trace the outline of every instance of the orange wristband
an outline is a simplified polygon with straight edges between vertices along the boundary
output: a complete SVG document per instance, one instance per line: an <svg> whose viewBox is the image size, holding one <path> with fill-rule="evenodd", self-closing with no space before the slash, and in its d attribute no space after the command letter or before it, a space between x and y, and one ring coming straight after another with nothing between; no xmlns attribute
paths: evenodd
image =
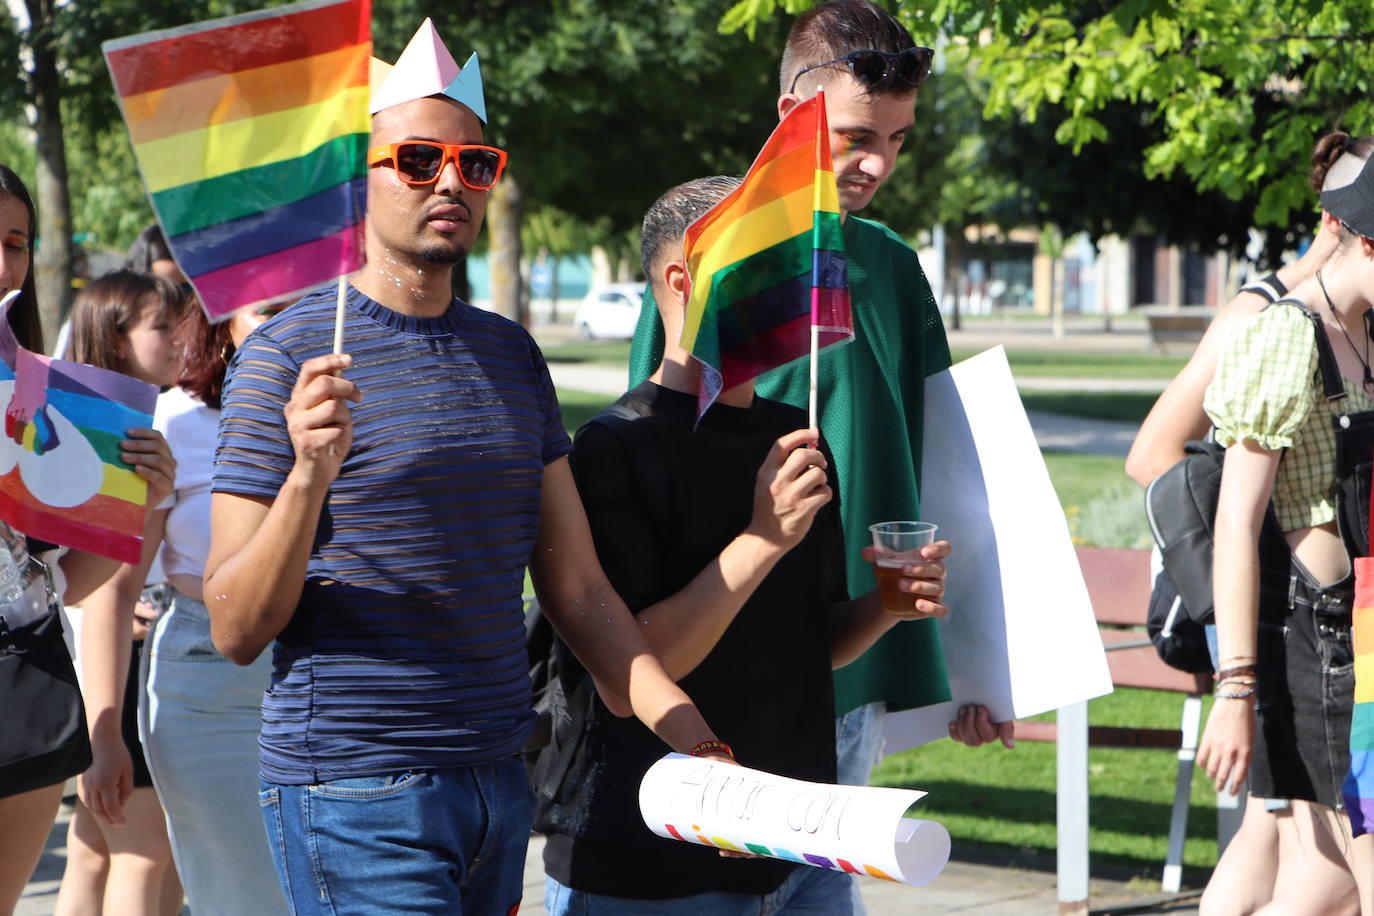
<svg viewBox="0 0 1374 916"><path fill-rule="evenodd" d="M692 756L703 756L710 753L717 752L722 752L734 760L735 756L728 743L714 739L712 740L704 741L693 747L688 753Z"/></svg>

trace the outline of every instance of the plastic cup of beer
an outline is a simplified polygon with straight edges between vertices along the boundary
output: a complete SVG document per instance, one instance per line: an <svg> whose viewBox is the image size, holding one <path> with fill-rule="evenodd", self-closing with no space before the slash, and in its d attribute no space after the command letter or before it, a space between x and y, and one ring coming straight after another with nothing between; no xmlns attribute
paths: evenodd
<svg viewBox="0 0 1374 916"><path fill-rule="evenodd" d="M876 556L876 568L882 606L886 612L910 616L925 616L915 610L916 595L900 590L903 566L925 562L920 553L921 547L933 543L938 526L932 523L916 521L892 521L870 525Z"/></svg>

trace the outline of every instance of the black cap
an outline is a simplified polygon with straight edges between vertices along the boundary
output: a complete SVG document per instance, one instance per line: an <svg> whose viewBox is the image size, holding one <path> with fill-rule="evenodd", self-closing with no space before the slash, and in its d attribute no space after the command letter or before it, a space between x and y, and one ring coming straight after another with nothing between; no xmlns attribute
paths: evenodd
<svg viewBox="0 0 1374 916"><path fill-rule="evenodd" d="M1368 159L1354 180L1343 186L1323 191L1319 196L1322 207L1340 220L1356 234L1369 238L1374 238L1374 166L1374 159Z"/></svg>

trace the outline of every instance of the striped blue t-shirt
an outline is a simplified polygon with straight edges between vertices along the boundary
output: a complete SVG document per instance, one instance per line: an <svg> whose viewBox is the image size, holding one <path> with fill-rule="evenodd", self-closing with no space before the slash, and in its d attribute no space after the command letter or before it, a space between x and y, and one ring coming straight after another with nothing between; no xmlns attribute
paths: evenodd
<svg viewBox="0 0 1374 916"><path fill-rule="evenodd" d="M345 373L362 390L363 402L352 406L354 440L322 511L300 604L274 647L274 673L263 706L261 774L271 783L308 784L346 777L487 763L519 751L532 724L521 598L524 574L539 522L543 468L571 451L546 366L538 347L521 326L458 301L437 318L417 318L390 310L350 287L344 340L354 364ZM214 478L214 492L275 498L295 459L282 413L303 362L332 350L335 293L332 287L311 294L253 333L235 356L226 388Z"/></svg>

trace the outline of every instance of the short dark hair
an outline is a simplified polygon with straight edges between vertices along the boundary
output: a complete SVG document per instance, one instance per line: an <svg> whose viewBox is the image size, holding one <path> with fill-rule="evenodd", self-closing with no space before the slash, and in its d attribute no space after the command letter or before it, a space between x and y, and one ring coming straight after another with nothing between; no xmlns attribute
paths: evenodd
<svg viewBox="0 0 1374 916"><path fill-rule="evenodd" d="M16 198L26 208L28 215L28 241L30 253L30 264L20 294L10 306L8 318L12 330L21 345L36 353L44 353L42 327L37 302L35 272L33 268L32 255L37 236L36 212L31 195L22 181L14 171L7 166L0 164L0 199L6 196Z"/></svg>
<svg viewBox="0 0 1374 916"><path fill-rule="evenodd" d="M118 357L118 343L139 319L142 302L150 293L156 295L159 301L158 319L180 321L189 299L176 283L164 277L127 270L116 270L102 276L84 286L74 299L70 315L70 336L66 359L118 372L125 372L126 368Z"/></svg>
<svg viewBox="0 0 1374 916"><path fill-rule="evenodd" d="M127 253L124 268L141 273L152 273L152 264L159 260L174 260L161 227L155 223L144 228L131 245Z"/></svg>
<svg viewBox="0 0 1374 916"><path fill-rule="evenodd" d="M729 176L712 176L697 179L681 184L664 193L647 211L641 227L641 265L651 289L656 269L663 261L672 245L680 250L684 234L691 224L741 185L741 179Z"/></svg>
<svg viewBox="0 0 1374 916"><path fill-rule="evenodd" d="M795 91L806 97L812 94L824 78L823 70L815 70L801 76L794 90L793 83L801 71L836 59L857 50L873 50L894 53L916 46L906 28L889 12L869 0L828 0L799 15L790 30L782 56L779 79L780 94ZM872 95L906 95L916 90L904 84L878 84L865 87Z"/></svg>

